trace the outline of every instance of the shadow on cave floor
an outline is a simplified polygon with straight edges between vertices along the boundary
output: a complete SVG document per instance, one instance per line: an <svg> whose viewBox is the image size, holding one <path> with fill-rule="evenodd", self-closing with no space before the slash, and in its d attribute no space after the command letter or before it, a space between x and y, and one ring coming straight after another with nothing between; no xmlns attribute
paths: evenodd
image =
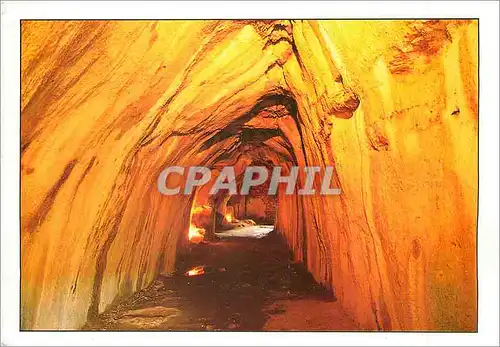
<svg viewBox="0 0 500 347"><path fill-rule="evenodd" d="M171 276L160 276L147 288L137 293L117 306L106 311L93 322L86 325L84 330L149 330L172 331L284 331L289 330L300 331L316 330L333 331L358 330L356 323L341 311L338 303L334 301L333 296L315 282L310 273L306 271L302 265L291 261L290 252L281 237L275 231L261 238L228 237L214 242L191 245L189 251L178 256L176 273ZM196 276L186 276L187 271L200 265L204 265L204 274Z"/></svg>

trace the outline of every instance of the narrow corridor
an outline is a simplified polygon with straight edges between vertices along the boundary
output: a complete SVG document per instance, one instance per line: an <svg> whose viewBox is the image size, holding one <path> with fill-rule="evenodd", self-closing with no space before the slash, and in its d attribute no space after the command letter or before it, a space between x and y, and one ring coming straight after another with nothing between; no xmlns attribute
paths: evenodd
<svg viewBox="0 0 500 347"><path fill-rule="evenodd" d="M268 227L255 226L254 237L232 237L226 233L215 242L191 245L187 253L179 255L176 273L171 276L160 276L152 285L136 294L116 307L109 309L99 316L97 321L88 323L83 329L90 330L150 330L173 331L241 331L322 330L329 331L360 329L353 320L342 312L333 295L318 285L302 265L291 261L291 255L282 238ZM191 276L186 275L188 271L201 265L203 274ZM243 232L248 236L252 236L247 227ZM234 236L238 231L231 231Z"/></svg>

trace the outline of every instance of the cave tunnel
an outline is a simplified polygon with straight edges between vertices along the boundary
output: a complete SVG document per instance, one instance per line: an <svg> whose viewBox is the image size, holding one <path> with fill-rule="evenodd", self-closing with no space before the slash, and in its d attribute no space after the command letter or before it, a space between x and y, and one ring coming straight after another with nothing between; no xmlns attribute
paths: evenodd
<svg viewBox="0 0 500 347"><path fill-rule="evenodd" d="M476 327L476 297L477 117L477 57L473 51L478 38L476 21L446 21L213 20L202 21L92 21L22 21L21 160L21 330L64 329L103 330L255 331L270 330L405 330L474 331ZM289 194L286 183L278 184L276 194L269 194L270 182L250 187L247 194L242 194L247 168L258 167L290 176L297 172L296 189ZM299 194L308 182L305 168L334 169L328 180L340 193L325 196L319 173L310 183L316 194ZM211 174L206 184L188 187L186 177L191 166L209 168ZM233 167L235 192L230 189L210 190ZM181 167L187 170L163 176L167 167ZM179 188L179 194L164 194L164 190Z"/></svg>

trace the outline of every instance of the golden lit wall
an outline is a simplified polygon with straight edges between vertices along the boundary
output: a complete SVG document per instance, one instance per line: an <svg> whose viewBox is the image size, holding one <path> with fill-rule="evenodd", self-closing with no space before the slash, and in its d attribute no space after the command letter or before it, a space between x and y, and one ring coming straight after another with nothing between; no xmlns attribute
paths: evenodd
<svg viewBox="0 0 500 347"><path fill-rule="evenodd" d="M277 229L286 237L297 259L303 260L316 279L333 289L342 307L367 329L414 329L475 330L476 318L477 113L477 21L187 21L47 22L39 21L22 23L22 148L21 167L22 325L24 329L77 329L109 305L148 285L158 273L172 271L178 242L187 237L192 197L160 195L155 182L161 170L168 165L210 165L237 140L230 138L206 148L205 142L247 113L268 94L285 94L297 103L296 125L300 130L300 137L284 117L268 121L287 136L300 165L335 165L341 196L279 196ZM269 156L281 149L270 143Z"/></svg>

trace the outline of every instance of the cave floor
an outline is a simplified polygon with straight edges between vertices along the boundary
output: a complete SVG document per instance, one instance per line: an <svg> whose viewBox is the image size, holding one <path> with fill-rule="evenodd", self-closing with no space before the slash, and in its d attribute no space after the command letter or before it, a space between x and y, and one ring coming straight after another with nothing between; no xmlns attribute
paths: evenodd
<svg viewBox="0 0 500 347"><path fill-rule="evenodd" d="M94 321L87 323L83 330L205 331L348 331L359 330L358 324L342 311L332 295L316 283L302 265L291 261L290 252L281 237L273 231L266 236L259 238L236 237L220 239L214 242L191 245L187 252L178 256L176 273L170 276L160 276L147 288L137 293L120 304L105 311ZM198 266L205 266L203 275L187 276L186 271Z"/></svg>

